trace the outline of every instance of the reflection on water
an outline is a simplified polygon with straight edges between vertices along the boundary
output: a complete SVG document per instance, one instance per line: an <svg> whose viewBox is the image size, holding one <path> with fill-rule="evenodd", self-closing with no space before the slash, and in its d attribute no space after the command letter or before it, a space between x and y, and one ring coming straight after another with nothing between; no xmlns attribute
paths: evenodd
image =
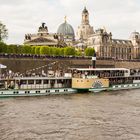
<svg viewBox="0 0 140 140"><path fill-rule="evenodd" d="M106 93L96 94L97 95L89 94L66 95L58 96L53 96L25 98L14 98L0 99L0 139L3 140L52 140L140 140L140 90L132 90L130 91L123 91Z"/></svg>

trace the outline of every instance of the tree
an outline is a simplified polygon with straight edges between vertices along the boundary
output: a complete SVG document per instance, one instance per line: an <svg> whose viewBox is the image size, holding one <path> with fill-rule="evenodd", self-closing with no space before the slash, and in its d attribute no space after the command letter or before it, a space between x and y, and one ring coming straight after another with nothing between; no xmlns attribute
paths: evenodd
<svg viewBox="0 0 140 140"><path fill-rule="evenodd" d="M23 51L22 49L23 52L21 53L27 54L31 54L32 49L31 46L29 46L25 45L24 47L23 45Z"/></svg>
<svg viewBox="0 0 140 140"><path fill-rule="evenodd" d="M40 50L41 46L36 46L35 49L35 54L39 55L40 54Z"/></svg>
<svg viewBox="0 0 140 140"><path fill-rule="evenodd" d="M59 48L59 54L60 56L64 56L64 48Z"/></svg>
<svg viewBox="0 0 140 140"><path fill-rule="evenodd" d="M67 56L71 56L69 55L74 56L75 54L75 48L71 47L66 47L64 50L64 55Z"/></svg>
<svg viewBox="0 0 140 140"><path fill-rule="evenodd" d="M79 48L76 52L76 56L82 56L82 52Z"/></svg>
<svg viewBox="0 0 140 140"><path fill-rule="evenodd" d="M0 53L6 53L7 51L7 45L5 43L1 42L0 43Z"/></svg>
<svg viewBox="0 0 140 140"><path fill-rule="evenodd" d="M0 42L1 42L6 38L8 37L8 31L6 27L6 25L5 25L0 22Z"/></svg>
<svg viewBox="0 0 140 140"><path fill-rule="evenodd" d="M16 54L18 50L17 47L17 45L8 45L7 47L7 51L6 52L10 54L11 53Z"/></svg>
<svg viewBox="0 0 140 140"><path fill-rule="evenodd" d="M93 56L95 52L94 48L86 48L85 51L85 56Z"/></svg>
<svg viewBox="0 0 140 140"><path fill-rule="evenodd" d="M36 46L32 46L31 49L31 54L35 54L35 50Z"/></svg>
<svg viewBox="0 0 140 140"><path fill-rule="evenodd" d="M47 46L42 46L40 49L40 54L49 55L50 53L50 48Z"/></svg>
<svg viewBox="0 0 140 140"><path fill-rule="evenodd" d="M55 47L52 47L52 55L57 56L59 56L59 48Z"/></svg>

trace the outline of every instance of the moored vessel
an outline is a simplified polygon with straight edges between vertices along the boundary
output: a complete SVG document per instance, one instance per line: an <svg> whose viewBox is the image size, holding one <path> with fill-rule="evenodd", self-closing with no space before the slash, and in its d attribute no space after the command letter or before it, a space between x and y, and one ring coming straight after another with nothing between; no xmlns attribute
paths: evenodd
<svg viewBox="0 0 140 140"><path fill-rule="evenodd" d="M120 90L129 89L136 89L140 88L140 70L132 70L124 68L96 68L96 56L95 54L93 58L92 56L92 67L88 68L70 68L68 73L63 73L63 74L57 71L55 72L51 71L46 74L40 75L41 76L30 74L32 75L24 76L19 76L7 77L1 78L0 83L0 97L5 97L32 96L36 96L51 95L80 93L108 91Z"/></svg>

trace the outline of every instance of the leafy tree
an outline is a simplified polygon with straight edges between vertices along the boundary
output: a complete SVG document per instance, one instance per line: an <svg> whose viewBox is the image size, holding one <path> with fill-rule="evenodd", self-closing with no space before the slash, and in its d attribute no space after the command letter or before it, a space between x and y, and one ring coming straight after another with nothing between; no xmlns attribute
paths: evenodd
<svg viewBox="0 0 140 140"><path fill-rule="evenodd" d="M66 47L64 50L64 55L66 56L70 56L70 55L74 56L75 54L75 48L71 47Z"/></svg>
<svg viewBox="0 0 140 140"><path fill-rule="evenodd" d="M31 54L32 49L31 46L28 46L26 45L22 47L22 53L27 54Z"/></svg>
<svg viewBox="0 0 140 140"><path fill-rule="evenodd" d="M76 51L76 56L82 56L82 51L80 49Z"/></svg>
<svg viewBox="0 0 140 140"><path fill-rule="evenodd" d="M17 45L8 45L7 48L7 53L11 53L16 54L17 52Z"/></svg>
<svg viewBox="0 0 140 140"><path fill-rule="evenodd" d="M31 49L31 54L35 54L35 50L36 46L32 46Z"/></svg>
<svg viewBox="0 0 140 140"><path fill-rule="evenodd" d="M53 54L53 48L51 47L49 47L49 55L52 56Z"/></svg>
<svg viewBox="0 0 140 140"><path fill-rule="evenodd" d="M5 25L0 22L0 42L4 40L4 39L8 37L8 31L6 27L6 25Z"/></svg>
<svg viewBox="0 0 140 140"><path fill-rule="evenodd" d="M40 46L36 46L35 49L35 54L39 54L38 55L40 54L40 49L41 47Z"/></svg>
<svg viewBox="0 0 140 140"><path fill-rule="evenodd" d="M7 49L7 45L5 43L1 42L0 43L0 53L6 53Z"/></svg>
<svg viewBox="0 0 140 140"><path fill-rule="evenodd" d="M52 55L57 56L59 56L59 51L60 49L56 47L52 47Z"/></svg>
<svg viewBox="0 0 140 140"><path fill-rule="evenodd" d="M40 54L49 55L50 53L50 48L47 46L42 46L40 49Z"/></svg>
<svg viewBox="0 0 140 140"><path fill-rule="evenodd" d="M64 48L59 48L59 54L60 56L64 56Z"/></svg>
<svg viewBox="0 0 140 140"><path fill-rule="evenodd" d="M23 52L23 47L24 46L20 45L16 47L16 53L18 54L22 54Z"/></svg>
<svg viewBox="0 0 140 140"><path fill-rule="evenodd" d="M93 55L95 52L94 48L86 48L85 51L85 56L93 56Z"/></svg>

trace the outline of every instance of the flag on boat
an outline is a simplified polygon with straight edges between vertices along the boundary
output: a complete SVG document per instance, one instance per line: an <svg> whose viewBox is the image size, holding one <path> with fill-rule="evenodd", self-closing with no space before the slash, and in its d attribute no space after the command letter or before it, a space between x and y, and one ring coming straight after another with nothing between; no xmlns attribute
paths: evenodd
<svg viewBox="0 0 140 140"><path fill-rule="evenodd" d="M7 66L0 64L0 69L4 69L8 67Z"/></svg>

